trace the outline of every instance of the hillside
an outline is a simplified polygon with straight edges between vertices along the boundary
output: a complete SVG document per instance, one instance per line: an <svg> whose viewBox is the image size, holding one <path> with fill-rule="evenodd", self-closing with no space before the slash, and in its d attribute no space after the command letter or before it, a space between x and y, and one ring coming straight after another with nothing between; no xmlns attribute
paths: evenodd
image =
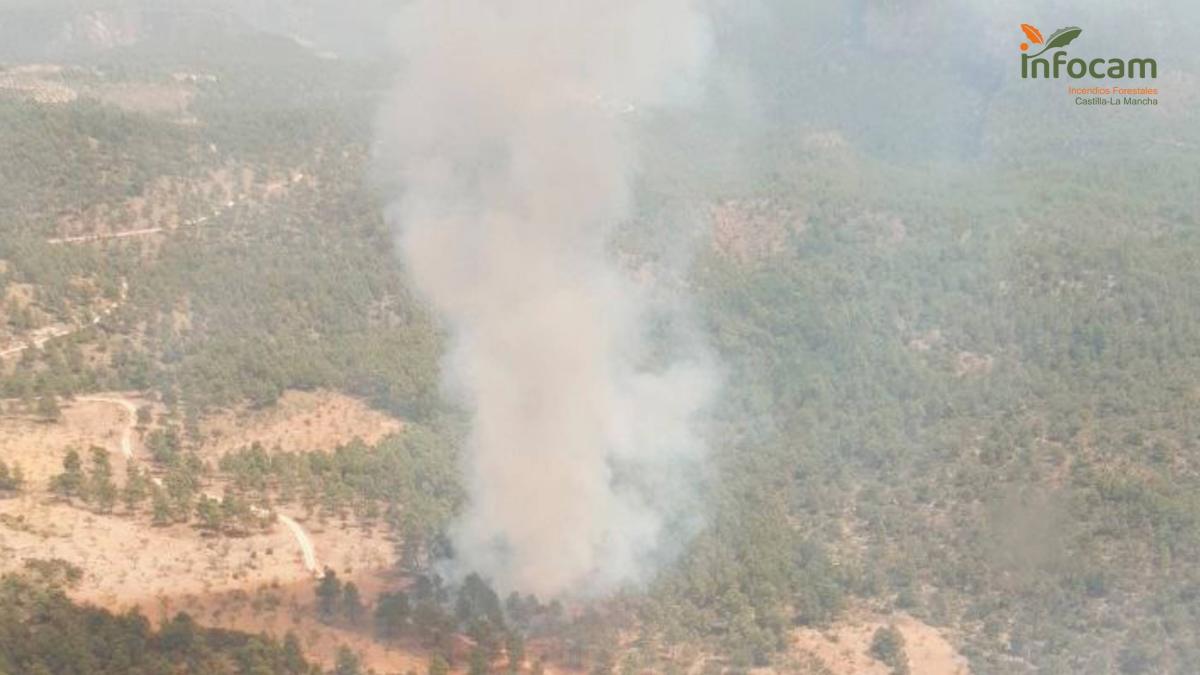
<svg viewBox="0 0 1200 675"><path fill-rule="evenodd" d="M639 148L629 217L605 245L634 286L683 295L696 335L720 365L720 389L701 425L708 450L695 486L697 531L650 577L601 597L541 598L497 591L481 576L447 580L457 519L472 495L464 457L475 436L467 400L456 396L463 341L414 286L389 215L398 189L375 139L396 65L364 43L357 58L332 58L326 49L354 50L339 26L320 27L328 8L280 16L269 3L192 22L133 12L111 43L0 50L0 204L0 571L0 673L152 673L171 662L189 673L431 672L898 673L1189 673L1200 657L1200 142L1194 56L1167 50L1178 28L1150 21L1172 93L1160 109L1082 118L1060 107L1061 92L1010 83L988 54L951 60L899 40L953 24L992 25L975 10L895 12L877 2L846 9L766 3L763 16L724 15L713 39L732 83L689 109L627 112L630 144ZM665 361L678 327L664 314L639 358L653 367ZM55 36L85 13L12 8ZM319 570L309 570L288 519L314 541ZM319 48L288 33L312 30Z"/></svg>

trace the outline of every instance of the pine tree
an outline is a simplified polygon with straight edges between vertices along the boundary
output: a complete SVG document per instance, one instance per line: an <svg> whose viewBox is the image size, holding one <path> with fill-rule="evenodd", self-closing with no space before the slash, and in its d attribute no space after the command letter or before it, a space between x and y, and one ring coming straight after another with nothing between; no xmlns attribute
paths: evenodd
<svg viewBox="0 0 1200 675"><path fill-rule="evenodd" d="M518 631L514 630L509 633L506 645L509 671L514 673L520 670L525 658L525 645L523 636Z"/></svg>
<svg viewBox="0 0 1200 675"><path fill-rule="evenodd" d="M215 532L221 530L223 522L222 513L220 507L220 502L205 495L201 495L196 506L196 512L201 527Z"/></svg>
<svg viewBox="0 0 1200 675"><path fill-rule="evenodd" d="M9 465L0 460L0 490L7 491L14 491L19 490L23 481L23 474L19 465L14 464L10 470Z"/></svg>
<svg viewBox="0 0 1200 675"><path fill-rule="evenodd" d="M892 675L908 675L909 671L908 660L905 648L905 640L902 633L894 626L879 627L874 634L869 652L876 659L892 667Z"/></svg>
<svg viewBox="0 0 1200 675"><path fill-rule="evenodd" d="M285 667L289 673L303 673L306 663L298 637L293 632L289 631L286 635L284 640L283 647L284 654L283 658Z"/></svg>
<svg viewBox="0 0 1200 675"><path fill-rule="evenodd" d="M152 494L153 524L157 526L164 526L169 524L173 521L173 516L169 501L166 492L158 486L153 487Z"/></svg>
<svg viewBox="0 0 1200 675"><path fill-rule="evenodd" d="M48 422L58 421L61 417L61 410L57 402L56 397L52 394L46 394L39 398L36 411L38 417Z"/></svg>
<svg viewBox="0 0 1200 675"><path fill-rule="evenodd" d="M328 622L333 619L342 596L341 584L332 568L326 568L324 574L318 584L316 592L318 603L318 613L322 621Z"/></svg>
<svg viewBox="0 0 1200 675"><path fill-rule="evenodd" d="M361 663L359 657L350 648L343 645L338 648L335 663L334 675L362 675Z"/></svg>
<svg viewBox="0 0 1200 675"><path fill-rule="evenodd" d="M394 639L400 636L410 615L410 607L407 595L401 591L393 593L385 593L380 596L377 602L374 617L377 635L383 639Z"/></svg>
<svg viewBox="0 0 1200 675"><path fill-rule="evenodd" d="M73 448L68 450L63 461L63 472L52 480L52 487L55 492L64 497L82 496L81 492L84 488L85 477L82 468L82 462L78 452Z"/></svg>
<svg viewBox="0 0 1200 675"><path fill-rule="evenodd" d="M364 608L361 597L356 585L352 582L347 582L343 588L343 596L342 601L343 611L350 624L354 626L358 625L364 612Z"/></svg>
<svg viewBox="0 0 1200 675"><path fill-rule="evenodd" d="M112 477L112 470L107 451L103 448L92 446L91 451L92 468L89 483L89 493L99 509L103 512L111 511L117 497L117 490Z"/></svg>
<svg viewBox="0 0 1200 675"><path fill-rule="evenodd" d="M450 670L447 661L441 656L436 654L430 662L428 669L428 675L448 675Z"/></svg>
<svg viewBox="0 0 1200 675"><path fill-rule="evenodd" d="M485 649L477 646L471 651L468 669L468 675L486 675L489 671L488 655Z"/></svg>
<svg viewBox="0 0 1200 675"><path fill-rule="evenodd" d="M126 480L122 492L122 498L128 511L133 511L137 509L147 496L147 481L144 474L136 464L128 461L126 469Z"/></svg>

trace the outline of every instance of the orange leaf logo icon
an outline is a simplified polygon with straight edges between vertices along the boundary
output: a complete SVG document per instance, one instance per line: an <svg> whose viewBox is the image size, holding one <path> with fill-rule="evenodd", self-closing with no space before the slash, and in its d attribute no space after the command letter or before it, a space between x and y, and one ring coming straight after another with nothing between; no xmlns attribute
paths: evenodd
<svg viewBox="0 0 1200 675"><path fill-rule="evenodd" d="M1036 44L1040 44L1044 42L1044 39L1040 31L1033 25L1023 23L1020 27L1032 43Z"/></svg>

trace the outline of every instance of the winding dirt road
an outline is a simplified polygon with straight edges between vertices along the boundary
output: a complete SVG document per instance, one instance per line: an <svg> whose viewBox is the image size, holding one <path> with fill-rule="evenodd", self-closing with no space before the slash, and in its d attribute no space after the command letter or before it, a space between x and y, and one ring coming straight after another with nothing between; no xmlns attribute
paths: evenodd
<svg viewBox="0 0 1200 675"><path fill-rule="evenodd" d="M131 400L121 397L97 396L83 396L76 399L83 402L105 403L120 406L127 414L127 419L122 431L120 445L122 453L127 460L133 460L133 436L137 423L137 414L138 406ZM313 576L320 576L322 572L317 559L314 545L302 526L294 519L276 511L276 519L285 526L293 536L301 550L304 566ZM219 496L207 492L203 494L207 499L221 500ZM161 481L156 477L151 478L156 484L161 486ZM255 512L261 515L266 512L255 508Z"/></svg>
<svg viewBox="0 0 1200 675"><path fill-rule="evenodd" d="M22 344L0 350L0 358L19 354L32 347L41 348L50 340L66 336L84 329L89 325L97 325L125 301L128 290L127 280L122 279L120 299L93 317L89 323L78 327L56 327L44 329L43 333ZM76 399L85 402L107 403L120 406L127 414L127 420L122 432L120 444L121 451L126 460L133 460L133 434L137 424L137 405L124 397L84 396ZM276 517L292 534L301 550L305 568L316 577L322 574L312 541L299 523L289 516L276 512ZM82 243L160 234L168 231L164 226L107 233L53 238L46 240L48 244L57 245ZM248 195L242 194L216 208L209 214L184 221L180 226L200 226L247 199ZM161 486L161 480L153 476L152 481ZM206 498L220 499L213 495L205 493Z"/></svg>
<svg viewBox="0 0 1200 675"><path fill-rule="evenodd" d="M276 514L278 520L291 531L301 549L305 566L309 572L316 576L321 576L322 572L318 564L314 547L308 535L296 521L290 517L278 512Z"/></svg>

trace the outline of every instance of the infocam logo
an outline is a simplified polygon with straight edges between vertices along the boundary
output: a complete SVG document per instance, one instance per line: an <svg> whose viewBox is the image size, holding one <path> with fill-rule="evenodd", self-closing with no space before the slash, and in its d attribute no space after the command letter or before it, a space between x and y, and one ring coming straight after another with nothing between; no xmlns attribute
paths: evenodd
<svg viewBox="0 0 1200 675"><path fill-rule="evenodd" d="M1069 59L1065 48L1076 40L1084 32L1081 28L1072 26L1058 29L1047 40L1035 26L1023 23L1020 27L1029 41L1020 43L1020 51L1027 52L1033 46L1041 46L1040 50L1033 55L1022 53L1021 58L1021 75L1023 79L1051 78L1058 79L1064 73L1073 80L1088 77L1097 79L1146 78L1157 78L1157 63L1153 58L1110 59L1098 58L1087 60L1077 58ZM1055 50L1051 56L1043 57L1049 50Z"/></svg>

